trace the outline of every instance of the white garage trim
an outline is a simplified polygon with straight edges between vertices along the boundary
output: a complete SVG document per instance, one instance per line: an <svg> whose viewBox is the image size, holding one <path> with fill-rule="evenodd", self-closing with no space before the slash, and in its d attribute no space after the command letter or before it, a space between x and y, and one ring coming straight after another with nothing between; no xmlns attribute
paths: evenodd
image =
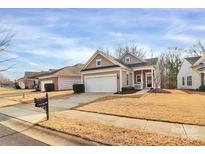
<svg viewBox="0 0 205 154"><path fill-rule="evenodd" d="M131 71L127 69L123 69L119 67L115 68L109 68L105 69L93 70L82 71L81 74L82 75L91 74L94 73L92 74L97 73L105 73L110 72L123 70L127 71Z"/></svg>
<svg viewBox="0 0 205 154"><path fill-rule="evenodd" d="M102 75L86 76L84 78L85 92L117 92L117 74L108 74L106 75Z"/></svg>
<svg viewBox="0 0 205 154"><path fill-rule="evenodd" d="M83 77L86 79L87 78L92 78L105 77L113 76L117 76L117 74L107 74L105 75L97 75L87 76Z"/></svg>

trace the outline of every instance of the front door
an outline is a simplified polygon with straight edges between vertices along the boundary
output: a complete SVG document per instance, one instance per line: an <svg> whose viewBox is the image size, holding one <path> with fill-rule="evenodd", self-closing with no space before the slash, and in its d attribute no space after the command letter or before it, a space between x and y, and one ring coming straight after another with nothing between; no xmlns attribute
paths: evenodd
<svg viewBox="0 0 205 154"><path fill-rule="evenodd" d="M152 86L152 78L151 73L147 73L146 76L146 88L151 88Z"/></svg>

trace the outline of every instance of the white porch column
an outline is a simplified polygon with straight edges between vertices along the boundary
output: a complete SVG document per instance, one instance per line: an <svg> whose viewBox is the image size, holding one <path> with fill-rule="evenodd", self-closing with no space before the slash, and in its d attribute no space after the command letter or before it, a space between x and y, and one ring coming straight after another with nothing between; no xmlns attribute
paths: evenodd
<svg viewBox="0 0 205 154"><path fill-rule="evenodd" d="M154 80L153 69L151 69L152 82L152 88L154 88Z"/></svg>
<svg viewBox="0 0 205 154"><path fill-rule="evenodd" d="M132 84L134 88L134 72L132 72Z"/></svg>
<svg viewBox="0 0 205 154"><path fill-rule="evenodd" d="M83 81L83 74L81 72L81 84L85 83Z"/></svg>
<svg viewBox="0 0 205 154"><path fill-rule="evenodd" d="M119 79L120 83L120 92L122 89L122 70L120 68L120 75Z"/></svg>
<svg viewBox="0 0 205 154"><path fill-rule="evenodd" d="M141 89L143 89L144 82L143 79L143 70L141 70Z"/></svg>

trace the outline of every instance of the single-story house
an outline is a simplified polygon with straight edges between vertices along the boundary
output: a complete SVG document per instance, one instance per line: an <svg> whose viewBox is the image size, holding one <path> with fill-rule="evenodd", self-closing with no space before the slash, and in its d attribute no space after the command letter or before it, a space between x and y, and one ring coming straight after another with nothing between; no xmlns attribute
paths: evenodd
<svg viewBox="0 0 205 154"><path fill-rule="evenodd" d="M185 58L179 71L177 78L177 87L180 89L198 89L200 86L205 84L205 53L203 56L191 57L189 57Z"/></svg>
<svg viewBox="0 0 205 154"><path fill-rule="evenodd" d="M132 86L138 89L150 88L159 87L160 84L156 85L156 76L158 72L158 58L142 59L129 52L125 52L119 59L113 57L101 51L97 50L91 58L86 63L81 70L81 81L85 86L85 92L116 92L121 91L122 87Z"/></svg>
<svg viewBox="0 0 205 154"><path fill-rule="evenodd" d="M17 82L21 89L31 89L36 88L34 87L38 84L38 80L37 77L39 74L39 72L25 72L24 75L24 77L17 79Z"/></svg>
<svg viewBox="0 0 205 154"><path fill-rule="evenodd" d="M78 65L64 67L62 68L51 72L40 76L38 77L39 81L40 85L39 83L40 89L41 91L45 91L45 84L49 83L53 83L54 85L54 89L57 90L67 90L72 89L73 84L76 83L80 83L81 81L80 70L83 65L81 64L76 64Z"/></svg>

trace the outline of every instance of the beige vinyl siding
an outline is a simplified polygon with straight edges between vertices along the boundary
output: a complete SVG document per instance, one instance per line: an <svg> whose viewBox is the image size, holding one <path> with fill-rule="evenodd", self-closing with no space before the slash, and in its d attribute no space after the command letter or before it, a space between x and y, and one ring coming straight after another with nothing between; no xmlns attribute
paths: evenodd
<svg viewBox="0 0 205 154"><path fill-rule="evenodd" d="M52 77L48 78L40 79L40 81L52 80L52 83L54 83L54 86L55 90L58 90L58 77Z"/></svg>
<svg viewBox="0 0 205 154"><path fill-rule="evenodd" d="M132 83L132 73L126 72L127 71L122 71L122 87L133 86ZM128 86L127 83L127 73L128 75Z"/></svg>
<svg viewBox="0 0 205 154"><path fill-rule="evenodd" d="M132 64L133 63L137 63L141 62L140 59L139 59L128 53L126 53L120 60L123 62L125 62L125 57L130 57L130 63Z"/></svg>
<svg viewBox="0 0 205 154"><path fill-rule="evenodd" d="M84 69L89 68L95 68L96 66L96 61L97 59L101 59L101 67L105 66L109 66L114 65L112 62L103 56L99 54L88 64L88 66Z"/></svg>

